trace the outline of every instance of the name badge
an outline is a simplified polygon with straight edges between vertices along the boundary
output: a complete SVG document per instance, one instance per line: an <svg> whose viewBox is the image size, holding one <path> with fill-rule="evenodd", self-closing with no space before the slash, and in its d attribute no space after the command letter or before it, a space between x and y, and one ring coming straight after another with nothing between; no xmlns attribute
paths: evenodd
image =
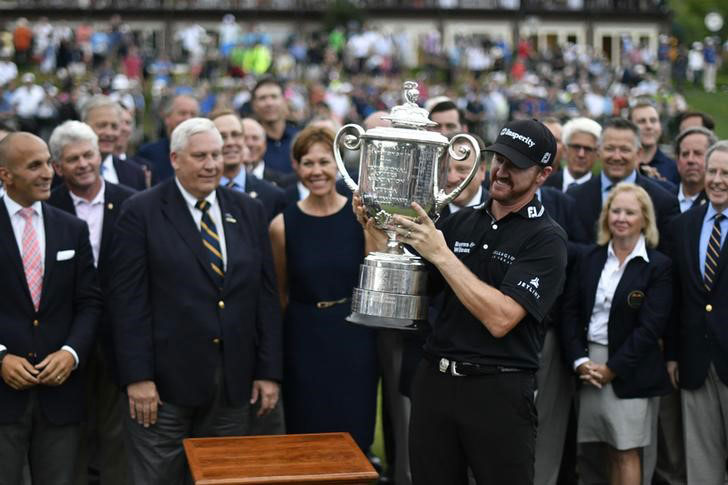
<svg viewBox="0 0 728 485"><path fill-rule="evenodd" d="M645 299L645 293L636 289L635 291L630 292L627 298L627 303L630 308L636 309L640 308L643 303Z"/></svg>

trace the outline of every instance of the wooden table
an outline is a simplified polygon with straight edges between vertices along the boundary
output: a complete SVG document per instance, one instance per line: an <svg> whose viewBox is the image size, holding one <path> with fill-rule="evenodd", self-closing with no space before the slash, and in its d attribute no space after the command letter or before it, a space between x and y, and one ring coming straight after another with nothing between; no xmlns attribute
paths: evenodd
<svg viewBox="0 0 728 485"><path fill-rule="evenodd" d="M369 484L378 479L378 475L366 457L361 451L348 433L326 433L318 434L206 438L184 439L184 447L195 485L240 484Z"/></svg>

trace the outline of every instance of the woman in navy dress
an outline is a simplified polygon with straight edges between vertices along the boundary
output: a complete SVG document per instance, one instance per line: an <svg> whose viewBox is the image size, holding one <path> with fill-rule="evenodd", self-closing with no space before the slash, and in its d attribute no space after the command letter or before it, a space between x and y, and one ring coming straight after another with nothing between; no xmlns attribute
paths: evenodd
<svg viewBox="0 0 728 485"><path fill-rule="evenodd" d="M378 369L374 330L344 321L350 310L352 291L358 280L358 272L365 253L365 236L352 211L345 196L338 194L335 187L337 170L333 154L333 132L327 128L311 126L303 130L294 141L292 148L293 165L300 181L310 192L308 196L289 207L272 221L270 231L284 316L284 376L282 388L287 433L349 432L363 451L367 451L372 443L375 423Z"/></svg>

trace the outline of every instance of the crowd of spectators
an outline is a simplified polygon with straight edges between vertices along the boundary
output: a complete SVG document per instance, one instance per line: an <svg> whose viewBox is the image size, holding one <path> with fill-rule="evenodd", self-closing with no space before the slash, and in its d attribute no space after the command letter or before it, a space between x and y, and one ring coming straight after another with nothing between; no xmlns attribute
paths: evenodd
<svg viewBox="0 0 728 485"><path fill-rule="evenodd" d="M388 32L371 25L352 24L326 32L294 33L278 41L252 24L246 28L231 14L225 15L214 30L192 23L181 24L174 33L173 48L158 50L149 32L134 31L117 15L104 24L53 22L44 17L32 23L23 18L7 23L0 35L0 118L18 128L31 129L48 138L48 128L64 120L78 118L78 107L93 94L107 93L123 101L134 112L139 130L134 136L135 143L164 131L160 121L152 116L170 95L191 94L200 100L203 115L221 107L232 107L244 115L249 114L249 92L256 79L263 74L272 74L285 83L284 95L289 105L289 119L296 123L327 116L339 122L361 121L374 111L387 110L399 102L401 80L409 75L418 78L423 99L447 96L460 108L471 131L491 140L506 119L551 116L562 118L583 115L599 120L625 112L630 100L642 96L654 98L668 118L688 108L681 93L688 82L712 92L716 91L716 74L725 52L717 39L709 38L688 46L662 34L656 52L625 37L621 40L621 58L616 64L590 47L571 43L547 49L536 49L531 40L522 37L515 46L489 34L456 35L452 45L446 45L437 29L413 39L404 32Z"/></svg>

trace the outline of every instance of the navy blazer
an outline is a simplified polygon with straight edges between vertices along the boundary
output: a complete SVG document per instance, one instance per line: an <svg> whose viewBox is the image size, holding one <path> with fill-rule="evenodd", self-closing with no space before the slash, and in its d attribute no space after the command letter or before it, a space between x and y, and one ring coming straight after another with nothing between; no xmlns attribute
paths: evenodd
<svg viewBox="0 0 728 485"><path fill-rule="evenodd" d="M152 173L152 184L155 185L174 176L174 170L171 164L170 155L170 142L169 138L162 138L162 139L142 145L137 151L137 155L149 161Z"/></svg>
<svg viewBox="0 0 728 485"><path fill-rule="evenodd" d="M245 183L245 192L253 198L255 198L263 204L269 221L274 217L283 211L286 206L286 201L284 191L278 187L247 172Z"/></svg>
<svg viewBox="0 0 728 485"><path fill-rule="evenodd" d="M672 280L670 259L658 251L647 248L649 263L640 258L632 259L627 265L616 289L612 302L608 323L608 346L609 358L606 364L617 376L612 382L615 394L621 398L651 397L671 393L671 387L659 341L667 328L672 302ZM603 268L607 259L607 246L593 246L578 257L568 280L562 307L562 323L560 330L563 349L570 365L579 358L588 357L587 333L595 302L596 292Z"/></svg>
<svg viewBox="0 0 728 485"><path fill-rule="evenodd" d="M691 208L704 205L708 202L707 196L704 190L702 190L698 195L691 206ZM673 192L675 196L679 196L679 185L674 187Z"/></svg>
<svg viewBox="0 0 728 485"><path fill-rule="evenodd" d="M295 173L285 173L269 168L265 165L263 173L263 180L267 181L278 187L284 189L292 185L295 186L297 182L297 177Z"/></svg>
<svg viewBox="0 0 728 485"><path fill-rule="evenodd" d="M138 191L144 190L147 188L146 179L143 169L139 164L126 160L120 160L117 156L113 156L113 164L117 174L119 184L124 185Z"/></svg>
<svg viewBox="0 0 728 485"><path fill-rule="evenodd" d="M544 184L541 188L541 201L550 217L556 222L568 233L568 227L573 216L574 208L574 201L572 197L562 192L561 190Z"/></svg>
<svg viewBox="0 0 728 485"><path fill-rule="evenodd" d="M643 171L646 166L644 165L640 165L640 174L648 178L655 183L664 189L671 193L677 194L679 184L679 180L677 185L670 180L661 178L652 177L650 174Z"/></svg>
<svg viewBox="0 0 728 485"><path fill-rule="evenodd" d="M112 271L110 262L112 250L113 234L121 207L124 201L136 192L124 186L105 182L104 205L104 213L97 269L100 287L104 296L108 293ZM106 360L110 368L110 373L114 379L118 380L116 369L116 359L112 343L110 311L108 307L108 300L104 300L104 313L99 326L99 337ZM75 216L76 212L67 187L65 184L53 190L47 203Z"/></svg>
<svg viewBox="0 0 728 485"><path fill-rule="evenodd" d="M568 190L568 195L572 196L578 209L574 213L569 231L569 235L574 242L585 244L593 244L596 240L598 219L602 208L602 195L601 178L598 173L588 181ZM679 204L676 196L664 189L654 181L638 173L636 173L636 184L645 189L650 196L655 209L658 229L660 236L659 250L666 252L668 245L668 227L670 222L680 214Z"/></svg>
<svg viewBox="0 0 728 485"><path fill-rule="evenodd" d="M701 227L708 207L708 203L691 208L677 218L671 226L673 257L675 269L675 307L669 336L666 340L666 353L668 360L677 360L679 364L679 383L682 388L692 390L698 389L704 384L710 364L714 365L718 375L723 383L728 385L728 270L728 244L724 244L721 250L715 283L710 294L704 287L702 275L699 268L699 248Z"/></svg>
<svg viewBox="0 0 728 485"><path fill-rule="evenodd" d="M340 194L346 196L350 201L353 197L353 192L346 183L343 178L336 181L336 191ZM297 184L293 186L295 187L297 192Z"/></svg>
<svg viewBox="0 0 728 485"><path fill-rule="evenodd" d="M543 185L549 187L562 191L563 185L563 172L567 168L560 168L559 170L553 171L549 177L546 180Z"/></svg>
<svg viewBox="0 0 728 485"><path fill-rule="evenodd" d="M253 379L280 380L282 375L282 325L266 217L262 205L245 194L225 188L216 189L222 215L227 253L227 262L223 289L219 288L207 258L200 234L174 178L126 200L118 221L113 246L111 287L110 292L114 336L121 386L153 379L162 400L183 406L200 406L213 397L215 370L222 354L222 366L227 396L232 404L241 405L249 400Z"/></svg>
<svg viewBox="0 0 728 485"><path fill-rule="evenodd" d="M436 222L438 227L443 220L452 214L450 208L449 204L446 204L440 211L439 219ZM481 192L481 197L478 204L482 204L483 202L487 201L489 195L489 191L485 188Z"/></svg>
<svg viewBox="0 0 728 485"><path fill-rule="evenodd" d="M138 155L129 155L127 154L126 160L137 165L144 167L150 171L151 171L152 165L150 161L145 158Z"/></svg>
<svg viewBox="0 0 728 485"><path fill-rule="evenodd" d="M676 165L676 161L666 155L658 148L652 160L648 164L653 167L664 177L669 181L671 185L679 185L681 179Z"/></svg>
<svg viewBox="0 0 728 485"><path fill-rule="evenodd" d="M297 203L300 199L300 195L297 184L294 184L287 187L284 192L284 199L287 206L293 204ZM337 181L337 192L339 188Z"/></svg>
<svg viewBox="0 0 728 485"><path fill-rule="evenodd" d="M21 256L4 202L0 198L0 259L2 267L0 280L0 342L7 347L8 353L24 357L33 365L38 364L49 354L59 350L65 345L72 347L79 357L79 366L61 386L55 387L40 385L36 387L40 406L46 418L53 424L60 425L80 422L84 417L85 394L83 368L88 360L94 340L96 329L102 310L102 297L98 285L86 223L55 208L42 204L46 248L42 292L39 309L35 311L26 280ZM26 410L31 390L15 391L0 380L0 424L16 423ZM68 251L65 259L58 259L60 251Z"/></svg>

